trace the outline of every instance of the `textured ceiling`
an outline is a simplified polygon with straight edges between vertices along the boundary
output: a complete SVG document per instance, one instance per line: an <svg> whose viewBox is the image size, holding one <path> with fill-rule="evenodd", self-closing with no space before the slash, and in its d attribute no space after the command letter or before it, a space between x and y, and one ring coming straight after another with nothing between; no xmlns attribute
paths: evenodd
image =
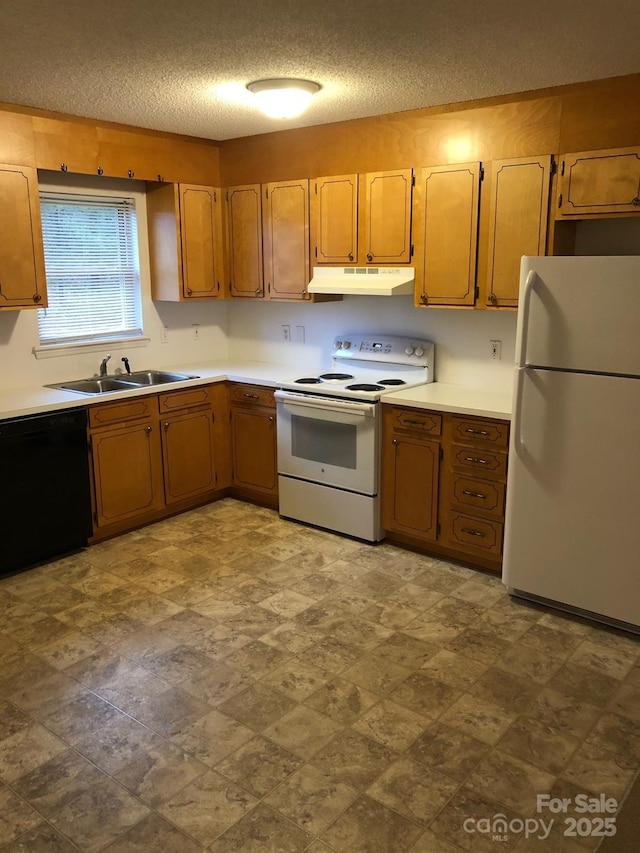
<svg viewBox="0 0 640 853"><path fill-rule="evenodd" d="M218 140L583 81L640 72L640 0L374 0L140 0L0 0L0 101ZM251 80L276 76L301 77L319 82L323 87L308 112L298 119L281 121L261 117L249 103L231 99Z"/></svg>

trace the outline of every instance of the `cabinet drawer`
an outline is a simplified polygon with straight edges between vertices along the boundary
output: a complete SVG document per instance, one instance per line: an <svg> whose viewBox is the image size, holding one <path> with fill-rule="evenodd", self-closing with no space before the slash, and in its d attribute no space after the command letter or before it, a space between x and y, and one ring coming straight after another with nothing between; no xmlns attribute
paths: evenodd
<svg viewBox="0 0 640 853"><path fill-rule="evenodd" d="M274 392L273 389L254 385L231 385L231 398L232 402L238 402L275 408Z"/></svg>
<svg viewBox="0 0 640 853"><path fill-rule="evenodd" d="M471 418L453 417L452 422L452 428L454 441L477 444L486 444L504 448L508 446L509 427L507 423L499 423Z"/></svg>
<svg viewBox="0 0 640 853"><path fill-rule="evenodd" d="M392 424L394 429L410 430L431 435L441 435L442 431L442 416L431 412L419 410L408 411L393 408Z"/></svg>
<svg viewBox="0 0 640 853"><path fill-rule="evenodd" d="M451 476L451 499L453 504L458 505L469 511L478 509L499 517L504 515L505 484L501 482L484 480L454 473Z"/></svg>
<svg viewBox="0 0 640 853"><path fill-rule="evenodd" d="M450 545L461 550L471 550L492 555L497 557L501 555L502 545L503 525L499 522L475 517L452 511L447 516L443 532Z"/></svg>
<svg viewBox="0 0 640 853"><path fill-rule="evenodd" d="M477 474L490 474L502 477L506 476L507 464L507 454L487 448L480 449L453 445L452 450L452 464L454 468Z"/></svg>
<svg viewBox="0 0 640 853"><path fill-rule="evenodd" d="M210 390L210 386L199 386L201 387L190 388L159 394L159 407L161 413L169 413L181 409L203 405L211 405L212 401Z"/></svg>
<svg viewBox="0 0 640 853"><path fill-rule="evenodd" d="M157 394L143 397L138 397L134 399L95 406L89 409L89 427L94 428L116 426L122 423L158 415L158 409Z"/></svg>

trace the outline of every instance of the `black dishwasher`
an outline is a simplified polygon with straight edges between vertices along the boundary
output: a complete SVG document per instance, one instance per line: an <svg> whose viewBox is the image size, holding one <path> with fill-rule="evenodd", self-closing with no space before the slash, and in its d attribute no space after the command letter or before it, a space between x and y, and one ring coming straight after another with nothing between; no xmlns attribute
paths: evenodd
<svg viewBox="0 0 640 853"><path fill-rule="evenodd" d="M85 409L77 408L0 421L0 575L28 567L82 547L86 544L92 530L90 488L87 441L87 418Z"/></svg>

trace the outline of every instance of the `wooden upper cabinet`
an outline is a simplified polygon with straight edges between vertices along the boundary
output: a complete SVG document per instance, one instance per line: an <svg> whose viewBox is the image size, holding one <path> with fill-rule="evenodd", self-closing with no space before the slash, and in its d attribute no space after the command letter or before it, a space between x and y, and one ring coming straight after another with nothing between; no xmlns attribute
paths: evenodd
<svg viewBox="0 0 640 853"><path fill-rule="evenodd" d="M266 296L271 299L308 299L307 288L310 279L309 256L309 180L302 180L265 184L263 199L263 211L264 282L266 287Z"/></svg>
<svg viewBox="0 0 640 853"><path fill-rule="evenodd" d="M413 176L412 168L390 172L368 173L364 175L363 197L364 201L362 207L365 216L361 217L363 233L361 264L386 264L409 263L411 259L411 227Z"/></svg>
<svg viewBox="0 0 640 853"><path fill-rule="evenodd" d="M262 193L260 184L255 184L228 188L227 193L227 207L228 261L231 296L259 298L264 297L263 269L262 222Z"/></svg>
<svg viewBox="0 0 640 853"><path fill-rule="evenodd" d="M416 189L416 212L415 235L418 264L423 270L423 280L416 282L416 295L419 303L429 305L473 305L475 300L480 171L480 162L423 168Z"/></svg>
<svg viewBox="0 0 640 853"><path fill-rule="evenodd" d="M221 295L221 283L223 279L223 269L221 197L220 189L181 184L179 188L183 284L183 294L185 298L217 297Z"/></svg>
<svg viewBox="0 0 640 853"><path fill-rule="evenodd" d="M579 217L606 214L622 213L627 214L640 213L640 147L620 149L613 149L565 154L561 157L557 217L562 218L568 216Z"/></svg>
<svg viewBox="0 0 640 853"><path fill-rule="evenodd" d="M357 173L352 175L333 176L317 178L314 182L314 189L312 213L313 221L312 231L315 241L314 264L329 264L348 265L358 262L358 188L359 182Z"/></svg>
<svg viewBox="0 0 640 853"><path fill-rule="evenodd" d="M37 173L34 168L0 164L0 309L40 308L46 306L46 285Z"/></svg>
<svg viewBox="0 0 640 853"><path fill-rule="evenodd" d="M496 307L517 305L519 289L520 263L522 255L545 255L551 173L551 155L539 157L494 161L492 165L492 182L489 212L489 241L487 261L487 304Z"/></svg>
<svg viewBox="0 0 640 853"><path fill-rule="evenodd" d="M152 291L152 298L159 301L179 301L193 299L215 298L224 295L224 284L221 189L181 184L149 184L147 188L147 205Z"/></svg>

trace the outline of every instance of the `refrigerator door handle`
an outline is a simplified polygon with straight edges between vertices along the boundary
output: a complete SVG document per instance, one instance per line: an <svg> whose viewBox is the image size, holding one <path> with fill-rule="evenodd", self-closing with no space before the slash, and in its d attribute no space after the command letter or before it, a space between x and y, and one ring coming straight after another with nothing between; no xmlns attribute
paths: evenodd
<svg viewBox="0 0 640 853"><path fill-rule="evenodd" d="M522 432L522 405L523 389L527 368L525 367L519 367L516 371L516 382L514 406L513 418L514 430L513 435L515 452L521 459L526 455L526 449Z"/></svg>
<svg viewBox="0 0 640 853"><path fill-rule="evenodd" d="M527 365L526 359L527 343L529 324L529 318L531 298L535 284L538 278L537 274L534 270L530 270L525 281L520 302L522 318L521 323L521 335L517 366L521 369Z"/></svg>

